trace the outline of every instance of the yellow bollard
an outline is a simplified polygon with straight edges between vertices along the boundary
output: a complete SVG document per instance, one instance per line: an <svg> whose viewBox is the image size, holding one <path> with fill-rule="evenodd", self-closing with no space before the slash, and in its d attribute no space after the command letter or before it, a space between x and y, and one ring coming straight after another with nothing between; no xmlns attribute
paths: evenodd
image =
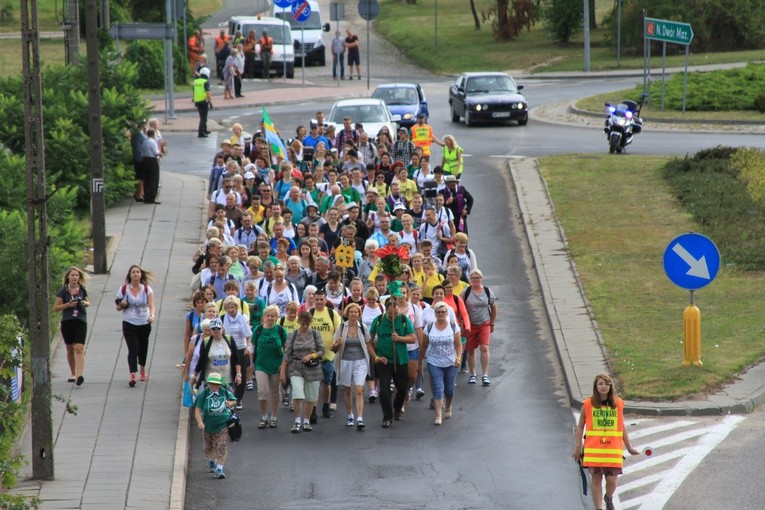
<svg viewBox="0 0 765 510"><path fill-rule="evenodd" d="M687 366L691 365L698 366L702 366L701 355L701 320L699 308L694 305L689 305L684 311L684 357L683 366Z"/></svg>

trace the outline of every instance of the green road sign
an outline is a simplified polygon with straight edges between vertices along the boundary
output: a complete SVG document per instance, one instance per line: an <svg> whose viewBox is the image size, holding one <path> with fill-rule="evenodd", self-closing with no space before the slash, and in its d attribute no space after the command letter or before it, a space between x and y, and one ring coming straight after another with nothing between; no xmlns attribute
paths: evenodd
<svg viewBox="0 0 765 510"><path fill-rule="evenodd" d="M693 38L693 32L691 24L665 20L649 18L645 18L644 23L644 34L647 39L657 40L667 42L685 45L689 45Z"/></svg>

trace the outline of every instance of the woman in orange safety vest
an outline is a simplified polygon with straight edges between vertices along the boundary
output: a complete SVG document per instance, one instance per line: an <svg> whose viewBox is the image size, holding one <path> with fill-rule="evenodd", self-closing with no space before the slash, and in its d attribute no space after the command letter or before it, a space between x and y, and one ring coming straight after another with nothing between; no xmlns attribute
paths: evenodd
<svg viewBox="0 0 765 510"><path fill-rule="evenodd" d="M623 447L626 447L631 455L639 455L638 451L632 447L627 431L624 427L623 413L624 401L616 396L612 379L606 374L597 374L593 383L593 396L584 400L575 436L575 448L572 457L583 466L589 468L592 477L591 492L595 508L601 510L601 501L605 500L606 510L614 510L613 497L617 484L617 476L622 474L623 458ZM605 475L606 481L605 498L603 495L602 480ZM582 456L582 445L584 431L584 451Z"/></svg>

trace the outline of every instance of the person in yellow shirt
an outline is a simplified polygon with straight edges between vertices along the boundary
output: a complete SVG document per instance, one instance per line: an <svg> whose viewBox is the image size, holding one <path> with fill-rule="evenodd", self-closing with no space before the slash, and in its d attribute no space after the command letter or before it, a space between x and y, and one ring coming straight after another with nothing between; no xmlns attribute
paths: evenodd
<svg viewBox="0 0 765 510"><path fill-rule="evenodd" d="M421 147L424 156L430 156L432 143L435 143L440 146L444 146L444 143L436 137L431 126L425 123L425 115L421 113L417 115L417 120L411 129L411 140L416 147Z"/></svg>
<svg viewBox="0 0 765 510"><path fill-rule="evenodd" d="M435 264L432 258L419 254L423 259L422 266L426 276L426 278L422 286L423 299L427 302L431 302L433 295L433 288L442 284L444 280L444 276L437 272Z"/></svg>
<svg viewBox="0 0 765 510"><path fill-rule="evenodd" d="M469 284L461 280L462 270L458 265L450 265L447 269L447 278L452 285L452 293L455 295L461 295L464 290L469 286Z"/></svg>
<svg viewBox="0 0 765 510"><path fill-rule="evenodd" d="M428 278L428 276L425 272L423 267L424 257L421 253L415 253L411 258L412 281L417 287L423 288Z"/></svg>
<svg viewBox="0 0 765 510"><path fill-rule="evenodd" d="M314 294L314 308L310 311L312 318L311 328L319 332L325 347L325 352L322 361L322 378L320 390L320 396L323 402L322 409L322 413L325 418L331 418L330 407L330 400L331 386L334 374L334 366L333 362L335 354L331 349L334 339L335 333L342 323L342 319L339 313L334 310L330 309L326 306L326 292L323 287L316 290Z"/></svg>
<svg viewBox="0 0 765 510"><path fill-rule="evenodd" d="M265 209L262 205L260 205L261 200L260 195L253 195L251 199L251 204L246 211L252 216L254 225L257 225L263 222Z"/></svg>
<svg viewBox="0 0 765 510"><path fill-rule="evenodd" d="M419 191L416 181L408 178L408 171L406 167L399 167L397 171L397 176L400 194L404 196L408 205L411 202L414 195Z"/></svg>

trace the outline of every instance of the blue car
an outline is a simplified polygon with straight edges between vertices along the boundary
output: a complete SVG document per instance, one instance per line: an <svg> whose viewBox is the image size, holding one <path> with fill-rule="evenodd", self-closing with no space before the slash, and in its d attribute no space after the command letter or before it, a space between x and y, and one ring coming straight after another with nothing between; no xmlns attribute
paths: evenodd
<svg viewBox="0 0 765 510"><path fill-rule="evenodd" d="M429 114L427 101L423 89L419 84L406 83L394 83L379 85L374 92L372 97L382 99L386 104L391 116L399 115L401 119L399 122L400 126L409 128L416 123L417 115L424 114L427 118Z"/></svg>

